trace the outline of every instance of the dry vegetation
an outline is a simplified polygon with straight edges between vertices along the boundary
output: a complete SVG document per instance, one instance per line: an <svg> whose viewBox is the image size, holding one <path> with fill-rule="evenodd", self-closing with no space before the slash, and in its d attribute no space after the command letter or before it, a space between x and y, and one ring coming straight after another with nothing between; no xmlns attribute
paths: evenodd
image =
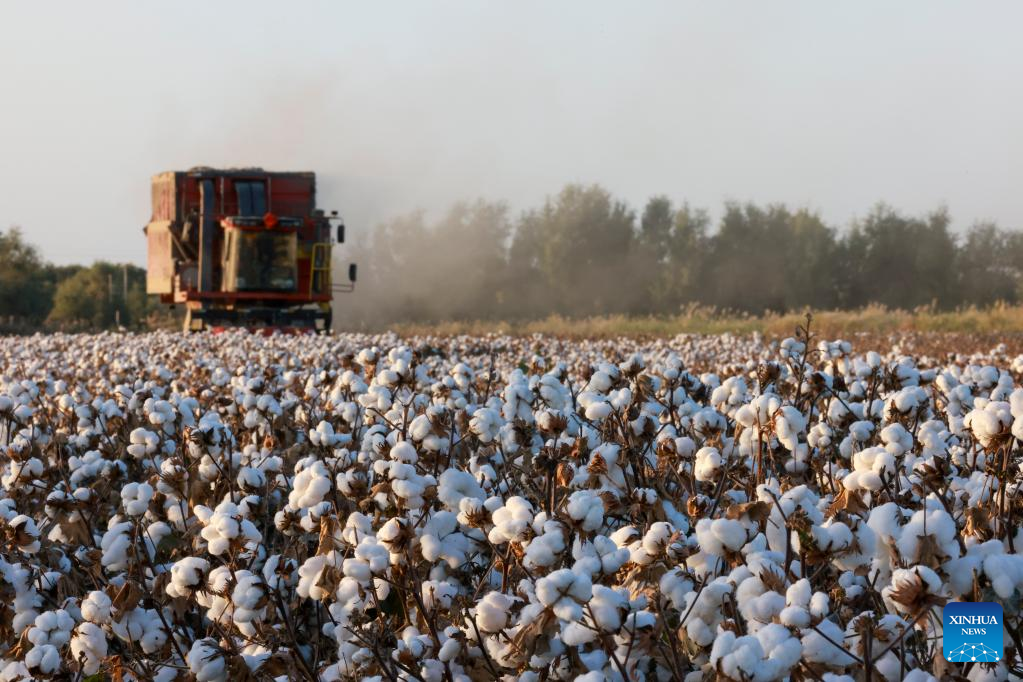
<svg viewBox="0 0 1023 682"><path fill-rule="evenodd" d="M507 334L517 336L544 334L576 339L626 337L668 338L680 334L759 334L776 338L790 336L805 320L805 313L752 315L721 312L712 308L693 306L674 316L639 316L615 315L575 318L554 315L543 319L516 321L492 321L484 320L394 324L387 326L403 335L435 334L440 335L468 335ZM814 311L814 327L825 336L852 337L859 334L887 334L897 332L922 332L961 335L980 335L990 339L1023 335L1023 306L998 305L984 308L970 307L949 311L922 308L912 311L890 310L881 306L872 306L850 311ZM948 350L961 350L956 345L950 344Z"/></svg>

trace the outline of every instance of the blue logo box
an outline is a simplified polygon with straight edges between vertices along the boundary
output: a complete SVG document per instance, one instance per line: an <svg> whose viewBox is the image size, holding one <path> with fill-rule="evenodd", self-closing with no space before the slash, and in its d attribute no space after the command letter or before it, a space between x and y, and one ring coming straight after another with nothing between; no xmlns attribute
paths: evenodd
<svg viewBox="0 0 1023 682"><path fill-rule="evenodd" d="M943 612L943 655L947 662L1000 662L1004 649L1003 609L1000 604L991 602L952 602L945 605Z"/></svg>

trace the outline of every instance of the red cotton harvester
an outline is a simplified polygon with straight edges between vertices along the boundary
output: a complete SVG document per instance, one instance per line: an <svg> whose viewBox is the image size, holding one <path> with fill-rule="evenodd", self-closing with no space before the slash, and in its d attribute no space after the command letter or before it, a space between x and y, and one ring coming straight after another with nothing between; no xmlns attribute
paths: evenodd
<svg viewBox="0 0 1023 682"><path fill-rule="evenodd" d="M195 168L186 172L165 172L152 178L152 219L144 229L148 244L147 293L160 295L162 303L185 305L185 331L197 331L208 327L235 326L325 331L331 328L333 292L354 290L356 264L349 265L348 283L332 284L332 237L339 244L344 242L344 225L334 210L329 216L316 208L314 172L269 172L258 168L226 170Z"/></svg>

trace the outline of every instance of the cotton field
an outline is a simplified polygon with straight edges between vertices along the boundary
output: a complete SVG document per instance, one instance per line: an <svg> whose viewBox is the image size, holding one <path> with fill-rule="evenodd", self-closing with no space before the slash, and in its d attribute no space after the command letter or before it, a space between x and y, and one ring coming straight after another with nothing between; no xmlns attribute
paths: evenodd
<svg viewBox="0 0 1023 682"><path fill-rule="evenodd" d="M1020 608L1023 591L1023 358L1002 344L942 345L921 337L821 340L804 329L782 341L724 336L656 340L572 341L540 337L259 336L246 334L51 335L0 340L0 680L579 680L1002 680L1023 675ZM998 663L948 664L941 657L941 608L948 601L997 601L1005 611L1005 654Z"/></svg>

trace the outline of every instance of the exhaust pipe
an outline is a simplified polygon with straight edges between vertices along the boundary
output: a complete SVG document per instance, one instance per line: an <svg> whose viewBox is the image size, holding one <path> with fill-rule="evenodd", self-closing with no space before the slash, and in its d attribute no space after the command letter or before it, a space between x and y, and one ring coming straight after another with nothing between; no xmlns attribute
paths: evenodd
<svg viewBox="0 0 1023 682"><path fill-rule="evenodd" d="M217 227L215 223L215 188L213 179L204 179L200 183L199 253L198 266L199 292L213 291L213 250L215 231Z"/></svg>

